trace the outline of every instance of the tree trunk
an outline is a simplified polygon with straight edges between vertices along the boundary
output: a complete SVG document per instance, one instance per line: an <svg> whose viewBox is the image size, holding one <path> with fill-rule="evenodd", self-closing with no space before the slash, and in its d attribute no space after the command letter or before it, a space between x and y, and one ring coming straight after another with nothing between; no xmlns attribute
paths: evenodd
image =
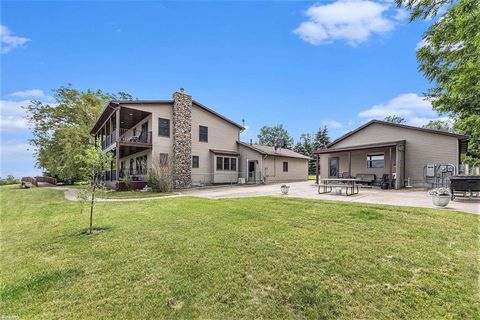
<svg viewBox="0 0 480 320"><path fill-rule="evenodd" d="M95 192L96 186L94 186L92 190L91 201L90 219L89 231L90 235L92 232L93 218L94 202Z"/></svg>

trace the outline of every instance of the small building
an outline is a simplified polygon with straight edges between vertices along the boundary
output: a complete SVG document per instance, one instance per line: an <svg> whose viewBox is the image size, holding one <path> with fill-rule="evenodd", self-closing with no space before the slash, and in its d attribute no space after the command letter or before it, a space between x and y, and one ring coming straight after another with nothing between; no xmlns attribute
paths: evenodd
<svg viewBox="0 0 480 320"><path fill-rule="evenodd" d="M264 183L275 182L300 181L308 179L308 162L310 158L288 149L282 148L277 148L269 146L239 142L240 159L241 167L241 171L248 174L245 176L246 182L266 182Z"/></svg>
<svg viewBox="0 0 480 320"><path fill-rule="evenodd" d="M373 120L340 137L328 145L326 149L315 151L317 159L317 184L320 178L372 176L377 182L385 175L393 183L393 187L397 189L405 186L407 181L412 186L430 186L428 179L431 175L442 174L435 171L435 167L453 172L443 172L450 175L458 173L461 158L461 154L465 153L468 140L468 136L451 133L376 120Z"/></svg>

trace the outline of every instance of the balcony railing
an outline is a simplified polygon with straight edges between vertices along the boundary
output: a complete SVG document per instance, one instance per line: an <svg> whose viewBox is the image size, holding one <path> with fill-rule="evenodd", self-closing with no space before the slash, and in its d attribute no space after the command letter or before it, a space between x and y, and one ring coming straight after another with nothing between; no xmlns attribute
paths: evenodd
<svg viewBox="0 0 480 320"><path fill-rule="evenodd" d="M110 133L110 134L106 136L105 140L101 141L101 145L102 149L105 149L116 142L116 132L115 130Z"/></svg>
<svg viewBox="0 0 480 320"><path fill-rule="evenodd" d="M151 131L145 132L140 132L140 134L136 135L128 135L128 129L121 129L120 141L123 142L131 143L146 144L151 144L152 142L152 133ZM101 145L102 149L106 149L107 148L113 144L116 143L116 131L113 131L113 132L106 136L105 140L101 141Z"/></svg>
<svg viewBox="0 0 480 320"><path fill-rule="evenodd" d="M125 131L120 133L123 133L120 138L121 143L122 142L132 143L145 144L151 144L152 142L152 133L151 131L145 132L141 132L137 135L128 135L128 130ZM122 131L124 130L126 129L122 129Z"/></svg>

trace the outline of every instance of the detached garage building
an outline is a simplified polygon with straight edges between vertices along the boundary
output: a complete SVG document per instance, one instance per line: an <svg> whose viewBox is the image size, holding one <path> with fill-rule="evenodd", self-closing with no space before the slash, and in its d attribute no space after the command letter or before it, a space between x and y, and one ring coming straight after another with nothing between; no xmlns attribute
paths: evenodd
<svg viewBox="0 0 480 320"><path fill-rule="evenodd" d="M242 142L238 142L240 157L240 172L245 174L240 178L245 178L246 182L253 183L265 182L266 183L272 182L295 181L304 181L308 179L308 162L310 158L288 149L271 147L269 146L254 144L250 144Z"/></svg>
<svg viewBox="0 0 480 320"><path fill-rule="evenodd" d="M398 189L405 186L405 182L409 181L412 186L428 186L429 168L438 168L452 172L433 172L430 174L451 174L458 173L461 155L466 152L468 136L376 120L373 120L348 133L329 144L326 149L314 151L317 157L317 181L322 178L352 177L367 176L374 177L378 181L385 175L394 181L394 188Z"/></svg>

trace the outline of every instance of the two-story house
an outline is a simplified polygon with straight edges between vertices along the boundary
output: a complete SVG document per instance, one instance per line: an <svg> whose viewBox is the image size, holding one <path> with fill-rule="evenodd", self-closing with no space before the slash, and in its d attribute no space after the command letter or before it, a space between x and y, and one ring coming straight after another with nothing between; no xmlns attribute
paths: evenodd
<svg viewBox="0 0 480 320"><path fill-rule="evenodd" d="M285 153L263 155L266 164L271 159L278 160L283 167L282 175L276 173L276 161L271 169L260 167L260 162L245 158L245 167L240 162L240 151L244 149L239 147L240 136L243 126L223 116L194 100L181 89L173 94L173 100L141 100L111 101L100 116L91 131L97 144L101 145L104 152L111 152L114 159L104 176L107 186L117 188L125 176L129 176L137 188L143 187L146 183L148 169L156 165L164 166L174 163L174 188L187 188L193 185L200 185L220 183L237 183L239 178L244 177L248 182L253 177L255 182L264 181L278 181L274 177L281 177L285 180L307 180L307 158L292 151L284 159ZM240 171L249 164L248 173ZM285 162L292 161L290 169Z"/></svg>

